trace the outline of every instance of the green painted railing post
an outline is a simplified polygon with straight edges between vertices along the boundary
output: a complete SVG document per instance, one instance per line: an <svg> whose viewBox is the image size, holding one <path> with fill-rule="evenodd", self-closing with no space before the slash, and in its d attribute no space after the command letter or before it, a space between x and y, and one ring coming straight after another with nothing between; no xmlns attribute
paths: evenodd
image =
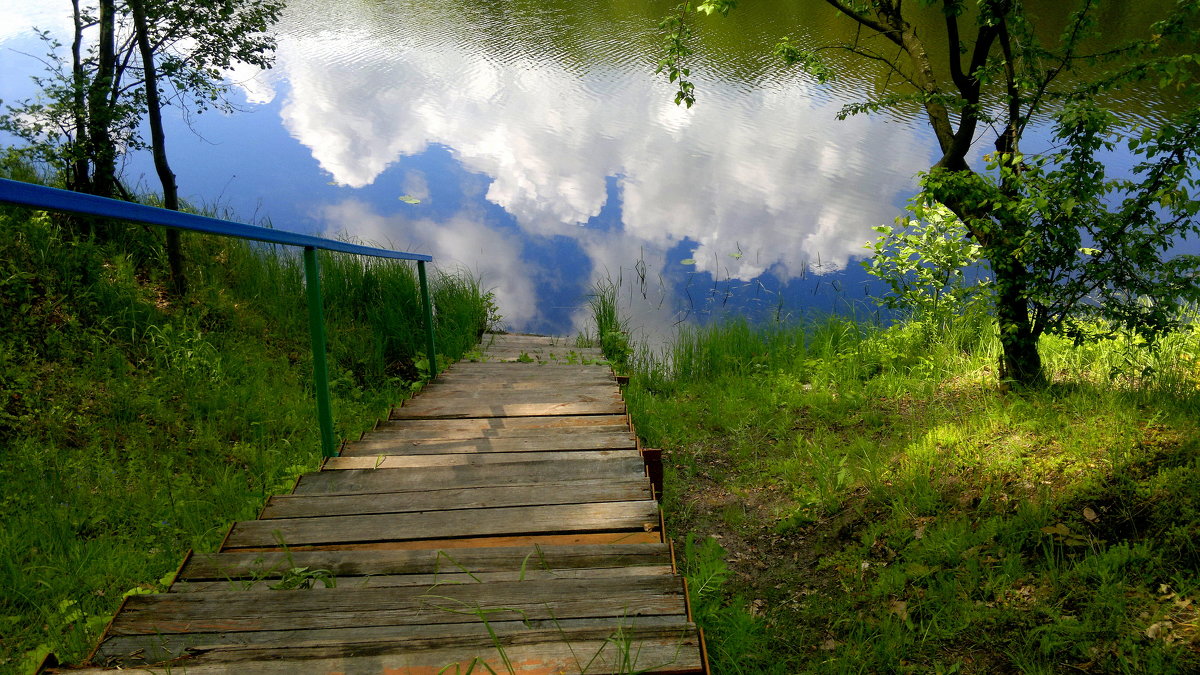
<svg viewBox="0 0 1200 675"><path fill-rule="evenodd" d="M316 249L307 245L304 249L304 258L306 281L306 289L313 358L314 383L320 432L322 453L324 457L332 457L337 454L336 441L334 433L326 352L327 350L319 265Z"/></svg>
<svg viewBox="0 0 1200 675"><path fill-rule="evenodd" d="M425 261L417 261L418 271L427 335L427 355L429 366L429 379L435 378L437 374L435 328L432 303L428 285L425 265Z"/></svg>

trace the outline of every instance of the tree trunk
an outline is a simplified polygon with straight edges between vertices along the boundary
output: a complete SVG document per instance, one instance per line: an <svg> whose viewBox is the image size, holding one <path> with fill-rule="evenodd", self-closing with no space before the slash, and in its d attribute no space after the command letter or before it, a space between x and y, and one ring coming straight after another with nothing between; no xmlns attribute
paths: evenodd
<svg viewBox="0 0 1200 675"><path fill-rule="evenodd" d="M67 188L76 191L91 193L90 172L86 150L89 146L88 137L87 96L87 81L82 60L83 30L83 19L79 5L79 0L72 0L74 29L74 35L72 43L72 68L74 132L72 141L69 146L70 158L70 168L67 173Z"/></svg>
<svg viewBox="0 0 1200 675"><path fill-rule="evenodd" d="M151 144L154 163L163 191L164 207L171 210L179 210L177 184L167 158L155 62L148 32L148 23L143 0L128 0L133 15L137 40L144 71L146 90L148 120L151 131ZM180 231L169 228L166 233L166 246L173 291L176 297L183 297L187 291L187 283L184 271Z"/></svg>
<svg viewBox="0 0 1200 675"><path fill-rule="evenodd" d="M99 0L99 25L97 70L88 94L88 141L89 153L93 166L91 185L93 194L106 197L115 196L116 151L111 129L114 113L109 99L113 90L116 66L115 43L115 0Z"/></svg>
<svg viewBox="0 0 1200 675"><path fill-rule="evenodd" d="M1031 320L1029 311L1027 271L1018 263L1007 261L993 265L997 291L995 304L1002 351L999 364L999 375L1002 386L1010 386L1020 389L1032 389L1044 386L1046 382L1038 349L1039 332Z"/></svg>

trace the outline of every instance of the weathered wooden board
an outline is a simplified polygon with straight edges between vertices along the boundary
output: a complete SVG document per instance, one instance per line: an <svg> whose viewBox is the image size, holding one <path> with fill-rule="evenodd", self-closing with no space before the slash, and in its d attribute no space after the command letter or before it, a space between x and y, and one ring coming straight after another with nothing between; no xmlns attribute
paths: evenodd
<svg viewBox="0 0 1200 675"><path fill-rule="evenodd" d="M377 454L373 452L356 452L359 447L370 447L388 443L435 442L473 441L484 439L564 439L574 436L585 436L595 434L618 434L633 437L628 424L594 425L579 425L530 429L516 427L491 429L475 428L448 429L439 433L433 430L396 428L389 425L428 420L411 420L407 421L392 421L380 425L379 429L364 436L362 440L350 442L342 451L342 455L367 454ZM448 420L453 421L476 421L472 420Z"/></svg>
<svg viewBox="0 0 1200 675"><path fill-rule="evenodd" d="M423 395L432 392L459 391L468 393L479 390L490 391L509 391L538 390L561 386L560 382L548 382L542 379L510 380L506 378L487 377L482 375L441 376L431 384L426 385L418 394ZM581 376L577 374L572 381L577 385L583 387L618 387L617 382L612 375L598 376Z"/></svg>
<svg viewBox="0 0 1200 675"><path fill-rule="evenodd" d="M373 457L379 455L419 455L442 454L501 453L520 453L562 451L574 451L636 448L636 443L632 434L627 430L617 432L508 438L435 440L399 440L374 437L370 439L348 444L341 454L341 458L356 457ZM345 468L345 463L335 462L331 465L327 463L326 468Z"/></svg>
<svg viewBox="0 0 1200 675"><path fill-rule="evenodd" d="M546 482L554 483L573 480L620 479L644 475L644 463L640 458L624 456L583 460L567 459L555 461L538 460L539 453L531 453L527 461L482 465L470 465L416 469L374 469L327 471L301 476L293 494L321 494L381 492L404 490L444 488L460 488L495 485L534 485Z"/></svg>
<svg viewBox="0 0 1200 675"><path fill-rule="evenodd" d="M230 591L199 594L177 593L131 596L108 630L109 635L305 629L356 626L380 626L474 622L485 616L491 621L612 616L683 615L682 586L677 578L651 576L626 578L564 579L448 585L433 588L401 587L375 589L341 588L324 592L286 591L264 593Z"/></svg>
<svg viewBox="0 0 1200 675"><path fill-rule="evenodd" d="M318 496L282 495L271 497L259 517L263 519L444 510L531 505L594 503L651 499L649 487L644 477L631 477L620 480L610 479L510 486L483 486L465 489L419 490L405 492Z"/></svg>
<svg viewBox="0 0 1200 675"><path fill-rule="evenodd" d="M631 567L616 570L612 568L598 568L555 570L546 570L534 568L505 572L459 572L451 563L446 563L447 572L431 574L409 575L386 575L331 578L332 587L325 586L323 581L315 581L312 590L317 592L342 588L376 588L406 586L420 586L429 587L446 584L487 583L498 581L542 580L563 578L582 579L617 576L670 576L675 573L670 565ZM191 582L178 582L171 587L171 592L247 591L262 592L270 591L280 583L280 576L258 580L249 579Z"/></svg>
<svg viewBox="0 0 1200 675"><path fill-rule="evenodd" d="M474 395L455 395L443 396L432 393L428 396L421 396L404 402L400 409L430 405L443 406L485 406L531 404L542 404L562 402L601 402L618 403L622 401L621 393L614 387L589 390L572 388L562 391L554 389L507 392L479 392Z"/></svg>
<svg viewBox="0 0 1200 675"><path fill-rule="evenodd" d="M542 342L550 344L575 344L575 339L570 337L554 336L513 332L490 332L484 334L482 338L481 345L485 348L497 343L514 342Z"/></svg>
<svg viewBox="0 0 1200 675"><path fill-rule="evenodd" d="M292 551L309 550L338 550L342 551L375 550L450 550L464 548L529 546L559 546L658 543L662 541L661 534L657 529L653 532L628 531L601 533L587 533L474 537L447 539L411 540L321 545L308 545L289 547ZM283 550L277 545L269 547L250 547L230 550L248 552L273 552Z"/></svg>
<svg viewBox="0 0 1200 675"><path fill-rule="evenodd" d="M600 415L623 414L625 410L625 404L619 397L611 400L582 400L586 397L580 397L580 400L552 402L533 402L506 404L501 402L491 404L471 401L452 401L422 402L418 398L410 405L394 409L391 414L391 419L422 418L459 418L570 415Z"/></svg>
<svg viewBox="0 0 1200 675"><path fill-rule="evenodd" d="M276 648L260 646L202 646L191 648L189 656L173 664L173 671L192 673L254 672L267 674L338 673L349 675L429 675L436 672L461 673L475 671L512 672L518 675L557 675L624 672L693 673L701 669L699 640L695 627L679 621L675 625L636 627L567 628L557 627L498 635L480 634L400 640L388 639L326 642L322 640L294 643Z"/></svg>
<svg viewBox="0 0 1200 675"><path fill-rule="evenodd" d="M208 649L219 646L252 646L260 648L279 649L301 644L351 644L380 641L406 641L471 637L487 634L489 628L498 637L506 638L515 635L529 635L530 631L559 630L579 635L579 629L599 629L628 635L630 631L655 627L665 627L681 631L694 630L694 626L680 621L677 616L644 616L621 618L591 618L522 622L490 622L485 626L481 623L443 624L404 626L376 626L282 631L256 631L147 635L114 636L105 641L98 652L98 661L116 664L137 665L181 657L198 644L206 645Z"/></svg>
<svg viewBox="0 0 1200 675"><path fill-rule="evenodd" d="M503 373L506 379L518 378L539 373L541 377L551 377L565 373L586 374L612 377L612 371L611 366L606 364L556 363L508 363L493 361L481 362L459 363L447 369L446 374L477 373Z"/></svg>
<svg viewBox="0 0 1200 675"><path fill-rule="evenodd" d="M376 431L371 433L388 434L394 432L420 432L433 434L433 438L440 432L466 430L498 435L518 432L535 433L551 429L577 430L582 427L607 426L619 425L628 428L628 419L624 414L569 417L557 416L535 416L511 418L492 418L429 420L416 419L406 420L394 420L381 422Z"/></svg>
<svg viewBox="0 0 1200 675"><path fill-rule="evenodd" d="M225 548L272 547L281 539L288 546L437 539L535 534L633 531L655 531L659 523L658 509L653 501L595 503L474 509L245 521L237 523L225 541Z"/></svg>
<svg viewBox="0 0 1200 675"><path fill-rule="evenodd" d="M194 581L278 577L283 571L296 567L328 570L336 576L426 574L448 569L478 572L510 572L528 568L557 569L638 566L666 564L671 560L669 547L662 543L575 546L504 547L456 550L452 556L438 550L354 551L347 552L327 551L260 553L244 553L234 552L192 555L179 574L179 579Z"/></svg>
<svg viewBox="0 0 1200 675"><path fill-rule="evenodd" d="M447 373L440 375L434 385L427 386L445 385L449 387L468 387L479 383L483 388L495 391L512 390L520 387L496 387L496 383L501 381L513 385L537 385L529 388L543 388L548 385L565 386L577 383L594 386L620 385L612 373L602 373L582 371L574 368L564 368L547 365L523 374L519 373L507 376L502 373L465 371L461 373ZM520 364L510 364L506 367L515 368Z"/></svg>
<svg viewBox="0 0 1200 675"><path fill-rule="evenodd" d="M611 449L595 449L530 452L488 452L472 453L468 452L454 453L440 452L412 454L380 454L372 456L331 457L324 462L323 469L331 471L367 469L410 469L517 464L531 462L600 461L639 456L633 447Z"/></svg>
<svg viewBox="0 0 1200 675"><path fill-rule="evenodd" d="M488 362L517 363L544 363L548 365L563 365L567 366L584 365L607 364L602 353L598 351L558 350L552 348L536 350L516 349L506 349L489 352L484 358Z"/></svg>
<svg viewBox="0 0 1200 675"><path fill-rule="evenodd" d="M552 395L554 399L564 394L563 388L552 383L542 382L542 387L523 387L519 389L497 389L465 386L447 387L428 387L412 402L433 399L456 399L469 400L484 399L492 401L502 401L509 405L513 402L554 400L545 398ZM570 387L570 396L591 396L596 399L609 398L621 395L616 382L607 382L600 384L592 384L586 387L574 386Z"/></svg>
<svg viewBox="0 0 1200 675"><path fill-rule="evenodd" d="M466 371L477 372L511 368L514 375L546 369L573 370L577 372L611 373L611 366L604 363L505 363L494 361L471 361L469 362L460 362L448 368L446 372L461 372Z"/></svg>

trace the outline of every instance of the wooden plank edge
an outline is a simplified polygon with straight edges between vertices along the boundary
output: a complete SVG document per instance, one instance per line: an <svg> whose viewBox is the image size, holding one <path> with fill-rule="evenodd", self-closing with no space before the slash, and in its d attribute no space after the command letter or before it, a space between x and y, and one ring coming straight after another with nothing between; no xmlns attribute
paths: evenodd
<svg viewBox="0 0 1200 675"><path fill-rule="evenodd" d="M425 550L503 547L529 545L582 545L589 544L662 543L662 538L658 532L628 531L624 532L584 533L573 535L531 535L484 537L473 537L453 539L406 540L371 543L299 545L290 545L286 548L291 551L345 551L368 550ZM240 547L221 550L230 553L281 553L284 549L277 547Z"/></svg>
<svg viewBox="0 0 1200 675"><path fill-rule="evenodd" d="M226 532L216 550L219 552L224 551L227 542L232 534L233 530L237 523L236 521L230 523L226 531Z"/></svg>
<svg viewBox="0 0 1200 675"><path fill-rule="evenodd" d="M131 596L125 596L122 600L116 611L110 619L100 637L90 651L84 663L92 663L102 645L110 636L111 631L116 618L124 611ZM57 665L57 659L55 659L55 665ZM40 669L34 672L40 673Z"/></svg>
<svg viewBox="0 0 1200 675"><path fill-rule="evenodd" d="M698 637L700 653L701 671L701 675L711 675L711 672L708 655L705 634L703 628L697 625L696 628Z"/></svg>
<svg viewBox="0 0 1200 675"><path fill-rule="evenodd" d="M193 549L189 548L171 578L171 582L166 586L168 594L178 581L183 570L190 561L193 554Z"/></svg>
<svg viewBox="0 0 1200 675"><path fill-rule="evenodd" d="M425 414L421 415L393 417L388 421L419 420L454 420L477 419L494 419L553 416L570 417L583 417L620 414L625 414L627 410L623 403L619 406L614 406L610 409L592 412L569 412L556 415L543 412L524 413L512 411L499 412L494 414L480 414L474 411Z"/></svg>
<svg viewBox="0 0 1200 675"><path fill-rule="evenodd" d="M638 528L631 524L619 527L601 523L581 526L577 529L567 529L556 522L557 529L549 529L545 531L529 530L522 531L515 528L504 528L508 531L457 536L453 534L433 537L407 537L400 535L389 537L337 540L327 540L323 537L319 540L293 544L285 542L286 546L268 545L256 542L229 545L224 550L228 552L238 552L265 548L278 551L305 550L305 547L331 547L339 549L362 545L412 544L425 549L420 544L431 541L449 541L504 538L524 539L522 538L591 537L615 536L625 534L656 534L658 539L650 543L663 543L661 525L656 529L652 523L643 523L642 527ZM249 539L259 539L252 532Z"/></svg>

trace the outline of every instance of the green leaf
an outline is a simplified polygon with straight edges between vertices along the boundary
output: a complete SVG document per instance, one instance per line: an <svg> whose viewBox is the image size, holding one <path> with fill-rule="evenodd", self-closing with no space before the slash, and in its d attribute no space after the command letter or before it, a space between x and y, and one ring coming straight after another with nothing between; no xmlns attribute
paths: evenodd
<svg viewBox="0 0 1200 675"><path fill-rule="evenodd" d="M421 200L406 194L399 197L399 200L408 204L413 204L413 205L421 203Z"/></svg>
<svg viewBox="0 0 1200 675"><path fill-rule="evenodd" d="M680 261L680 264L685 265L694 265L698 262L696 260L692 258L687 258L689 259L684 259Z"/></svg>

